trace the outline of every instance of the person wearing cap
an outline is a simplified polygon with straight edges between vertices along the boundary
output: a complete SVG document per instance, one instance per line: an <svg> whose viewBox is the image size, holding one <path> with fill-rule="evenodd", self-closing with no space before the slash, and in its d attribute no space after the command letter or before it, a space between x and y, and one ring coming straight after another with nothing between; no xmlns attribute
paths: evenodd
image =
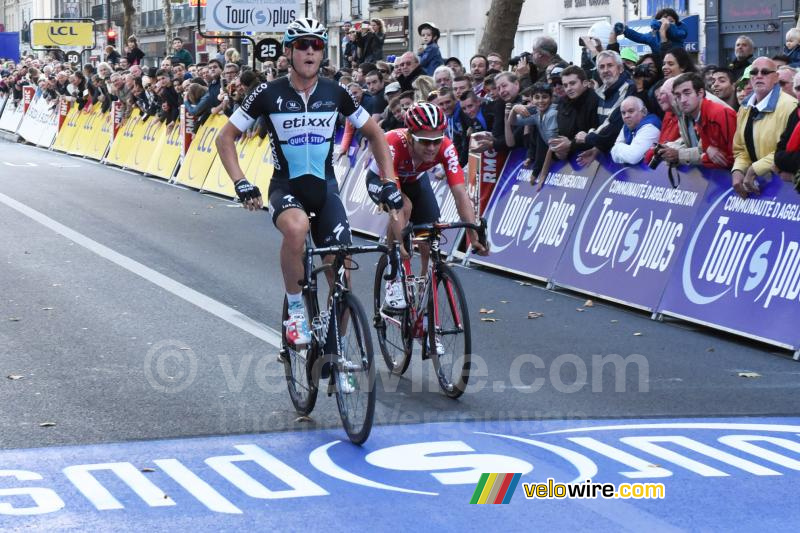
<svg viewBox="0 0 800 533"><path fill-rule="evenodd" d="M639 56L631 47L626 47L621 49L620 53L623 63L627 70L632 71L635 67L639 60Z"/></svg>
<svg viewBox="0 0 800 533"><path fill-rule="evenodd" d="M553 101L556 103L560 102L565 97L565 93L561 76L564 68L559 66L555 66L548 71L546 84L547 83L553 88ZM540 84L544 82L536 82Z"/></svg>
<svg viewBox="0 0 800 533"><path fill-rule="evenodd" d="M456 77L465 75L465 70L463 65L460 60L456 57L450 57L444 61L445 66L450 67Z"/></svg>
<svg viewBox="0 0 800 533"><path fill-rule="evenodd" d="M418 33L422 40L422 44L418 49L418 53L420 66L428 76L432 76L436 68L444 64L438 45L438 41L440 37L440 31L433 23L425 22L418 27Z"/></svg>

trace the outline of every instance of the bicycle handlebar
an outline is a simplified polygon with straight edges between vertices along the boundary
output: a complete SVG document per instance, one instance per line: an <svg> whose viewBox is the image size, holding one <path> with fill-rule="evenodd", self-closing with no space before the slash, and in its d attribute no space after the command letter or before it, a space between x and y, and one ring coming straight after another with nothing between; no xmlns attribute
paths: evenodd
<svg viewBox="0 0 800 533"><path fill-rule="evenodd" d="M478 224L464 222L444 223L431 223L411 225L410 223L403 231L402 239L404 243L412 232L423 231L431 231L436 235L440 234L443 230L452 229L465 228L475 230L478 234L478 241L484 248L488 247L486 235L487 226L486 219L481 217Z"/></svg>
<svg viewBox="0 0 800 533"><path fill-rule="evenodd" d="M390 266L391 267L390 274L383 276L387 280L391 280L396 278L400 265L400 255L399 246L396 245L391 247L384 244L378 244L374 245L359 246L349 245L337 245L325 247L306 249L306 255L316 255L323 256L327 255L348 256L376 252L380 252L389 256Z"/></svg>

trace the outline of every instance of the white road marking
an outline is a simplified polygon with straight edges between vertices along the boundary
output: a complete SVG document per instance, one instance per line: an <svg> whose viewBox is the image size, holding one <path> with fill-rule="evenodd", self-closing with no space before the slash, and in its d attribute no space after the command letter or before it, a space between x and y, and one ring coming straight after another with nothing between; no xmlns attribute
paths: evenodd
<svg viewBox="0 0 800 533"><path fill-rule="evenodd" d="M152 283L240 329L277 348L281 348L281 333L259 322L224 304L109 248L25 205L1 193L0 202L79 245Z"/></svg>

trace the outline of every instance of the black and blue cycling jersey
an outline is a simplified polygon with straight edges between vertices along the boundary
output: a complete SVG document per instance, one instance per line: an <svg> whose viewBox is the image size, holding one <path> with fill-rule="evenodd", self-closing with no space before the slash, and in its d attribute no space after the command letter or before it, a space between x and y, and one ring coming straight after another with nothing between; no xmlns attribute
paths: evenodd
<svg viewBox="0 0 800 533"><path fill-rule="evenodd" d="M292 87L287 76L271 82L263 82L253 90L230 118L230 122L241 131L247 130L261 114L267 118L267 130L273 155L274 172L270 188L277 187L286 188L301 201L307 209L315 209L326 197L327 181L336 180L332 163L332 155L338 113L343 113L356 128L361 128L369 118L369 113L355 102L349 92L332 80L320 78L307 100Z"/></svg>

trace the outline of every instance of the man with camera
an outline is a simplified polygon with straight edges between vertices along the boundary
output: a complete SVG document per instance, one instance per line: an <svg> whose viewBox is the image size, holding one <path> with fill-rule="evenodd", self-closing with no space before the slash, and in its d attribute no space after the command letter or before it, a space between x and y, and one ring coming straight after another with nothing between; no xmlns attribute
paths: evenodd
<svg viewBox="0 0 800 533"><path fill-rule="evenodd" d="M704 80L696 73L685 73L675 78L672 87L672 93L680 128L680 135L655 149L651 165L654 169L662 159L671 165L701 165L705 167L727 169L733 165L733 140L736 130L736 114L730 107L706 98Z"/></svg>

